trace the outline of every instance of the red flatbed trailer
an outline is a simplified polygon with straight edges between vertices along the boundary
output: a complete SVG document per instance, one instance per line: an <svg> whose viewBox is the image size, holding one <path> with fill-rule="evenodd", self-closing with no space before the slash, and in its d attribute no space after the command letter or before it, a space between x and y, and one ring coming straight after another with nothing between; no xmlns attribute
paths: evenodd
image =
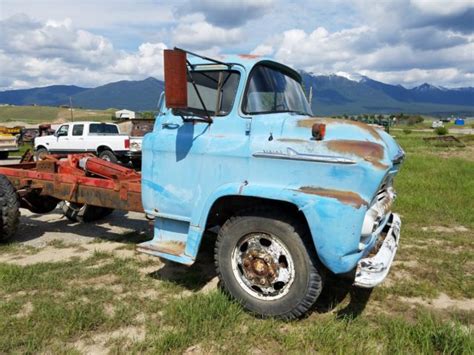
<svg viewBox="0 0 474 355"><path fill-rule="evenodd" d="M0 166L0 174L8 179L20 197L20 206L37 213L46 213L54 209L59 201L68 201L74 203L121 210L143 212L143 208L141 200L141 174L133 170L98 158L90 154L74 154L65 156L55 155L48 155L44 160L33 162L31 157L25 155L19 164Z"/></svg>

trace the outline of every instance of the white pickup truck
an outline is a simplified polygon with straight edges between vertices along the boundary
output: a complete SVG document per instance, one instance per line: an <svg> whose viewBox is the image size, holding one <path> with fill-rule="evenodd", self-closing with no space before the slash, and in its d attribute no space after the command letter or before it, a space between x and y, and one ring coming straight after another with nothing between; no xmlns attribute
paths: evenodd
<svg viewBox="0 0 474 355"><path fill-rule="evenodd" d="M35 138L34 144L37 159L41 159L45 154L62 154L88 152L93 153L105 160L113 162L120 161L124 163L141 161L141 146L136 148L131 147L131 140L129 136L120 134L120 130L118 125L110 123L90 122L72 122L63 124L55 131L54 135L44 136Z"/></svg>

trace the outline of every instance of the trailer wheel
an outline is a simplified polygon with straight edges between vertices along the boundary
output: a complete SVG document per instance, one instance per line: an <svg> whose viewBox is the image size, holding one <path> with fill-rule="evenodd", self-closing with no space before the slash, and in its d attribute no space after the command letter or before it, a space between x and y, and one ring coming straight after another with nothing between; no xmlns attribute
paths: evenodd
<svg viewBox="0 0 474 355"><path fill-rule="evenodd" d="M32 192L25 196L21 200L21 207L25 208L33 213L40 214L45 214L55 210L60 200L50 196L43 196L36 192Z"/></svg>
<svg viewBox="0 0 474 355"><path fill-rule="evenodd" d="M116 156L112 151L108 150L103 150L103 151L99 153L99 158L112 163L117 163L118 161L118 160Z"/></svg>
<svg viewBox="0 0 474 355"><path fill-rule="evenodd" d="M299 318L305 315L315 303L323 288L322 272L312 247L307 241L306 229L299 222L266 208L250 209L238 216L230 218L220 230L215 247L215 259L217 271L223 289L242 304L244 308L253 313L265 317L272 317L288 320Z"/></svg>
<svg viewBox="0 0 474 355"><path fill-rule="evenodd" d="M0 175L0 242L5 241L13 237L17 230L20 214L19 210L20 206L20 201L15 189L11 183L4 175Z"/></svg>
<svg viewBox="0 0 474 355"><path fill-rule="evenodd" d="M95 206L84 204L80 204L67 201L62 201L60 204L60 208L62 209L64 216L68 218L70 221L77 222L87 223L96 221L106 217L111 214L115 210L108 208Z"/></svg>

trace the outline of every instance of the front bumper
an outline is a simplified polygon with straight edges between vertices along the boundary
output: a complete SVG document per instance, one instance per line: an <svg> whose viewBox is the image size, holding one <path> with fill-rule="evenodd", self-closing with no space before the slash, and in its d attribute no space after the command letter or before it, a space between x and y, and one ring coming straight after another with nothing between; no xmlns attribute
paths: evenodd
<svg viewBox="0 0 474 355"><path fill-rule="evenodd" d="M398 214L392 213L390 216L382 234L385 234L385 238L375 255L364 258L359 261L357 265L354 285L363 288L372 288L380 284L387 276L397 250L399 242L401 225L401 221Z"/></svg>

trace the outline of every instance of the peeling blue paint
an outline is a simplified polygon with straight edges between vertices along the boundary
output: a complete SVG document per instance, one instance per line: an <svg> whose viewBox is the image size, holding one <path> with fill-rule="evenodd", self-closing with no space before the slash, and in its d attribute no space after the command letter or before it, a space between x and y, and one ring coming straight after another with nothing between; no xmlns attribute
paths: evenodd
<svg viewBox="0 0 474 355"><path fill-rule="evenodd" d="M154 243L166 240L182 241L185 245L185 253L181 256L159 253L153 254L189 265L196 258L211 208L218 199L227 196L247 196L288 202L296 206L305 215L317 253L322 262L334 273L344 273L354 269L358 261L369 252L376 240L376 234L367 239L365 249L359 250L362 226L368 206L363 205L358 208L339 199L304 192L301 187L312 186L335 191L350 191L370 203L388 174L397 173L393 170L392 158L401 150L393 138L383 131L338 121L324 120L327 126L325 139L321 141L311 140L311 128L302 123L311 117L288 113L248 116L241 113L240 106L248 73L259 60L244 60L234 57L226 60L235 63L233 70L239 71L241 75L234 107L228 116L214 118L213 124L186 122L167 109L157 117L154 131L146 136L143 143L143 158L142 175L143 203L146 213L156 216ZM347 140L376 143L382 146L383 154L378 168L371 162L351 152L335 152L328 148L327 141ZM286 152L290 148L301 154L312 154L328 156L342 156L355 162L347 164L291 160L291 158L275 159L253 156L258 152ZM161 229L165 219L170 219L168 226L175 226L165 234Z"/></svg>

